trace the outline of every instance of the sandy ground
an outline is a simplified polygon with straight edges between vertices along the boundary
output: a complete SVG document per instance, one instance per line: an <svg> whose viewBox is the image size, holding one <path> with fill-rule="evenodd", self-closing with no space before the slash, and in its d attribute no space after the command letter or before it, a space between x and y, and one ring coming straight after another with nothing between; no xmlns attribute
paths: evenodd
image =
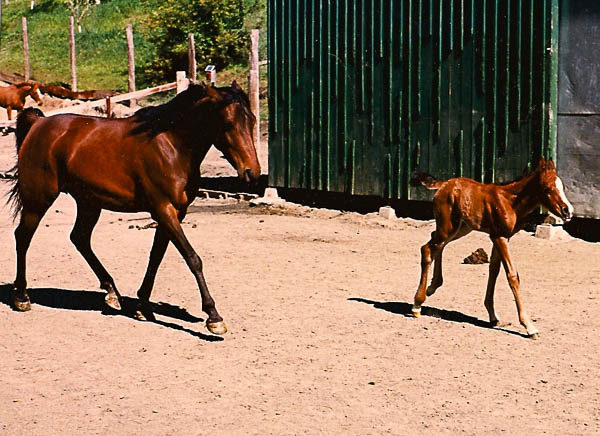
<svg viewBox="0 0 600 436"><path fill-rule="evenodd" d="M122 313L104 312L103 295L92 272L68 240L75 213L73 200L62 195L49 211L34 238L29 254L28 278L34 310L19 314L8 306L15 269L13 224L7 207L0 208L0 322L0 433L9 435L98 434L194 435L199 434L483 434L487 433L572 435L600 433L600 320L600 245L569 238L546 242L522 231L512 239L511 250L521 278L524 301L542 336L536 341L525 338L504 275L497 280L496 307L499 317L510 325L500 329L487 328L483 298L487 275L487 265L463 265L460 260L481 246L489 253L491 245L484 234L472 234L450 245L445 251L445 285L426 303L420 320L408 316L419 275L419 249L433 229L432 222L407 220L386 221L377 216L296 207L258 208L233 200L198 200L182 226L204 261L206 278L218 308L230 330L222 339L207 332L195 282L176 250L170 247L160 270L152 297L158 321L141 323L132 317L136 291L144 272L154 229L137 229L151 222L146 215L104 212L93 236L93 246L124 296ZM0 172L12 166L14 155L12 136L0 137Z"/></svg>

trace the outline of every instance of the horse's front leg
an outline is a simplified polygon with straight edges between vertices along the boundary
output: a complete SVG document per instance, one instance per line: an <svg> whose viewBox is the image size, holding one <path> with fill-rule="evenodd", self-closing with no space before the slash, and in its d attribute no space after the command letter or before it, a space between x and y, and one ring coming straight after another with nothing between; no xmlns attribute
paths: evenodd
<svg viewBox="0 0 600 436"><path fill-rule="evenodd" d="M135 315L138 320L154 320L155 318L150 305L150 297L154 285L157 272L166 252L169 242L169 236L162 224L157 226L150 254L148 266L143 280L137 293L139 301L137 310ZM187 212L187 207L178 213L178 222L182 222Z"/></svg>
<svg viewBox="0 0 600 436"><path fill-rule="evenodd" d="M525 328L530 338L536 339L539 333L536 327L532 323L529 316L525 310L521 301L519 289L520 285L520 280L517 272L511 260L508 248L508 241L506 237L493 238L494 248L497 249L505 270L509 284L514 296L520 322Z"/></svg>
<svg viewBox="0 0 600 436"><path fill-rule="evenodd" d="M156 211L156 218L160 227L162 225L169 238L174 244L186 262L196 279L202 299L202 310L209 315L206 323L208 330L215 334L224 334L227 330L226 326L222 318L217 312L214 301L209 292L202 270L202 260L196 253L184 234L178 219L177 211L173 205L169 203L160 207Z"/></svg>
<svg viewBox="0 0 600 436"><path fill-rule="evenodd" d="M156 229L147 269L143 281L137 293L139 301L138 308L135 315L138 320L154 320L155 318L150 305L150 298L158 269L161 263L169 243L169 237L163 226L159 224Z"/></svg>
<svg viewBox="0 0 600 436"><path fill-rule="evenodd" d="M500 267L501 261L499 251L494 244L492 250L489 268L489 274L484 304L488 312L491 326L499 326L499 320L495 312L494 305L494 294L496 282Z"/></svg>

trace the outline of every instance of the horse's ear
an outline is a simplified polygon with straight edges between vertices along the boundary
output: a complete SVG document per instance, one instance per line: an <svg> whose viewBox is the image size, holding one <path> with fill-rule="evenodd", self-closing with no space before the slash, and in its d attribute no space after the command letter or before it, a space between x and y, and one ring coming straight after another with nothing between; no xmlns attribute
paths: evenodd
<svg viewBox="0 0 600 436"><path fill-rule="evenodd" d="M241 88L237 82L238 81L234 80L233 81L231 85L232 88L236 90L241 90Z"/></svg>

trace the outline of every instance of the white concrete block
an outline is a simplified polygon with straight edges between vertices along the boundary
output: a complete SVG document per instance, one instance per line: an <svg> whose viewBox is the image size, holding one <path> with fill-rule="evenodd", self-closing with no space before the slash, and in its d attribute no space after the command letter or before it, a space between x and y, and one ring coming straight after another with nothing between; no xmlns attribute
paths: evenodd
<svg viewBox="0 0 600 436"><path fill-rule="evenodd" d="M563 229L560 227L556 227L549 224L548 224L537 225L536 230L535 237L539 237L538 238L550 240L555 238L557 234L559 229Z"/></svg>
<svg viewBox="0 0 600 436"><path fill-rule="evenodd" d="M279 199L278 193L276 188L272 188L267 187L265 190L263 197L265 199L269 199L273 200L275 199Z"/></svg>
<svg viewBox="0 0 600 436"><path fill-rule="evenodd" d="M390 220L392 219L396 219L397 217L394 209L388 206L384 207L379 208L379 214L382 218Z"/></svg>

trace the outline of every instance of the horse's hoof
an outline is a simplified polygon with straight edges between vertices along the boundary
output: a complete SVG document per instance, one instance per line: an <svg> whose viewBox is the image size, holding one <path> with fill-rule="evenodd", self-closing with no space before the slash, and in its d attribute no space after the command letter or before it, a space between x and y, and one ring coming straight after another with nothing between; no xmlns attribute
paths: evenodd
<svg viewBox="0 0 600 436"><path fill-rule="evenodd" d="M24 301L19 300L15 297L13 301L14 305L14 308L18 311L24 312L32 310L31 309L31 304L29 299L28 299Z"/></svg>
<svg viewBox="0 0 600 436"><path fill-rule="evenodd" d="M121 306L118 297L114 295L110 294L106 295L105 300L106 305L115 310L119 311L121 310Z"/></svg>
<svg viewBox="0 0 600 436"><path fill-rule="evenodd" d="M223 321L215 322L209 322L207 321L206 325L208 330L212 333L218 335L222 335L226 333L227 332L227 328L224 322Z"/></svg>
<svg viewBox="0 0 600 436"><path fill-rule="evenodd" d="M413 309L412 314L414 318L419 318L421 316L421 312L419 311L414 311Z"/></svg>
<svg viewBox="0 0 600 436"><path fill-rule="evenodd" d="M535 340L539 339L539 332L537 332L535 333L529 334L528 337L533 340Z"/></svg>
<svg viewBox="0 0 600 436"><path fill-rule="evenodd" d="M156 319L154 315L151 311L141 310L143 309L139 309L135 312L134 316L137 320L142 321L155 321Z"/></svg>

